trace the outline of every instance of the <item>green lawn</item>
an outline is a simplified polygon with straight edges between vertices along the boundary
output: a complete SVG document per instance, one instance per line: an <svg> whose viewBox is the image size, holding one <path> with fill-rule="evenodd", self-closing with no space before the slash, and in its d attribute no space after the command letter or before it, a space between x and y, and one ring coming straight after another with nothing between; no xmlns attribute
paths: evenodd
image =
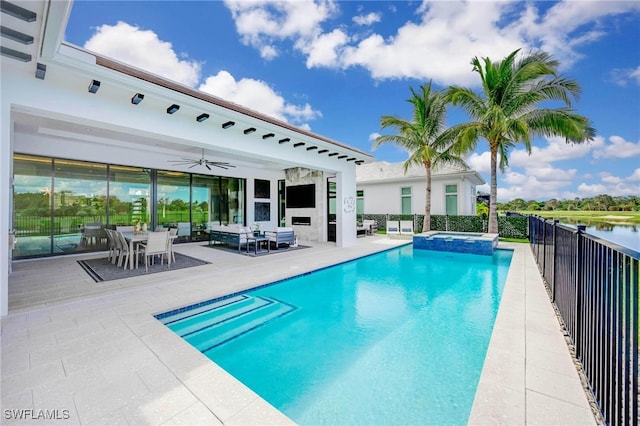
<svg viewBox="0 0 640 426"><path fill-rule="evenodd" d="M564 219L568 219L573 222L583 220L586 222L602 222L626 224L640 224L640 211L561 211L556 210L552 211L519 211L517 213L534 215L545 218L551 219L555 218L560 220Z"/></svg>

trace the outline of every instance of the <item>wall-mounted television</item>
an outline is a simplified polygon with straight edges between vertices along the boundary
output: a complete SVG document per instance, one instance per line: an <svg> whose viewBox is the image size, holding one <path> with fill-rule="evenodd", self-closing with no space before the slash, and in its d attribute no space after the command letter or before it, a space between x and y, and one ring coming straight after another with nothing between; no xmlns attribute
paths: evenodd
<svg viewBox="0 0 640 426"><path fill-rule="evenodd" d="M315 195L315 184L308 184L304 185L287 186L285 192L286 208L315 208L316 204Z"/></svg>

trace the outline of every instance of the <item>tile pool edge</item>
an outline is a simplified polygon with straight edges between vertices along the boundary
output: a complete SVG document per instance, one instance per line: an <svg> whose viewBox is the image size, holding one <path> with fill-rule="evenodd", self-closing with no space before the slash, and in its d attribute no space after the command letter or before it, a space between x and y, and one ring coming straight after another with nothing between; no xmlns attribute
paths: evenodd
<svg viewBox="0 0 640 426"><path fill-rule="evenodd" d="M513 249L513 255L476 392L469 419L467 424L597 424L588 401L559 324L529 245L525 243L510 243L500 242L499 248Z"/></svg>
<svg viewBox="0 0 640 426"><path fill-rule="evenodd" d="M411 245L412 241L408 241L405 243L399 244L382 250L357 256L352 258L328 265L275 280L267 283L259 284L253 287L237 291L220 296L183 306L167 311L159 312L151 315L156 319L160 320L171 315L192 309L197 308L223 300L237 296L244 293L260 289L278 284L288 280L307 275L340 265L352 262L366 257L375 255L403 247L407 245Z"/></svg>

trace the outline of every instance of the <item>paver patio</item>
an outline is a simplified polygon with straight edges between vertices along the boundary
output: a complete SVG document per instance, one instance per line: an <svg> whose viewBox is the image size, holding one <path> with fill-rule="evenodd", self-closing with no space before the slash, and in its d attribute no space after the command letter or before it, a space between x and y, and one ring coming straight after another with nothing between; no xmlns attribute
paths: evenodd
<svg viewBox="0 0 640 426"><path fill-rule="evenodd" d="M154 318L153 314L238 291L386 249L405 242L374 236L359 239L354 247L337 248L332 243L310 243L312 248L262 257L248 257L207 248L195 243L176 246L175 251L212 262L208 265L116 281L95 283L71 256L14 263L9 286L10 315L2 320L2 390L3 425L31 423L6 417L6 409L57 410L69 417L64 424L289 424L289 419L177 336ZM514 248L514 255L469 422L473 424L596 424L528 244L501 243L501 247Z"/></svg>

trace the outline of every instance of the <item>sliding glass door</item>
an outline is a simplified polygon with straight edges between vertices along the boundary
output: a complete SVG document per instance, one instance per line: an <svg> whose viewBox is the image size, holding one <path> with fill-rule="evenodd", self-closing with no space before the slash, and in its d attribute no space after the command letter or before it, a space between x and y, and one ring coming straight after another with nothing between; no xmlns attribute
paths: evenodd
<svg viewBox="0 0 640 426"><path fill-rule="evenodd" d="M108 248L105 230L107 215L107 165L101 164L66 160L54 159L53 188L52 200L53 210L53 253L57 254L68 252L88 250L103 250Z"/></svg>
<svg viewBox="0 0 640 426"><path fill-rule="evenodd" d="M51 230L52 226L52 215L53 181L52 170L53 164L52 159L22 155L14 155L13 214L13 227L16 233L17 241L14 253L14 257L36 256L50 254L52 250Z"/></svg>
<svg viewBox="0 0 640 426"><path fill-rule="evenodd" d="M210 222L221 224L244 224L246 219L245 179L194 174L51 158L14 154L13 225L18 241L12 255L15 259L77 252L106 250L107 246L106 229L122 225L146 224L150 227L155 226L178 228L179 242L206 239L205 226Z"/></svg>
<svg viewBox="0 0 640 426"><path fill-rule="evenodd" d="M150 200L151 194L151 175L149 170L135 167L117 166L109 166L109 214L108 223L113 226L122 225L133 225L137 222L151 224Z"/></svg>

